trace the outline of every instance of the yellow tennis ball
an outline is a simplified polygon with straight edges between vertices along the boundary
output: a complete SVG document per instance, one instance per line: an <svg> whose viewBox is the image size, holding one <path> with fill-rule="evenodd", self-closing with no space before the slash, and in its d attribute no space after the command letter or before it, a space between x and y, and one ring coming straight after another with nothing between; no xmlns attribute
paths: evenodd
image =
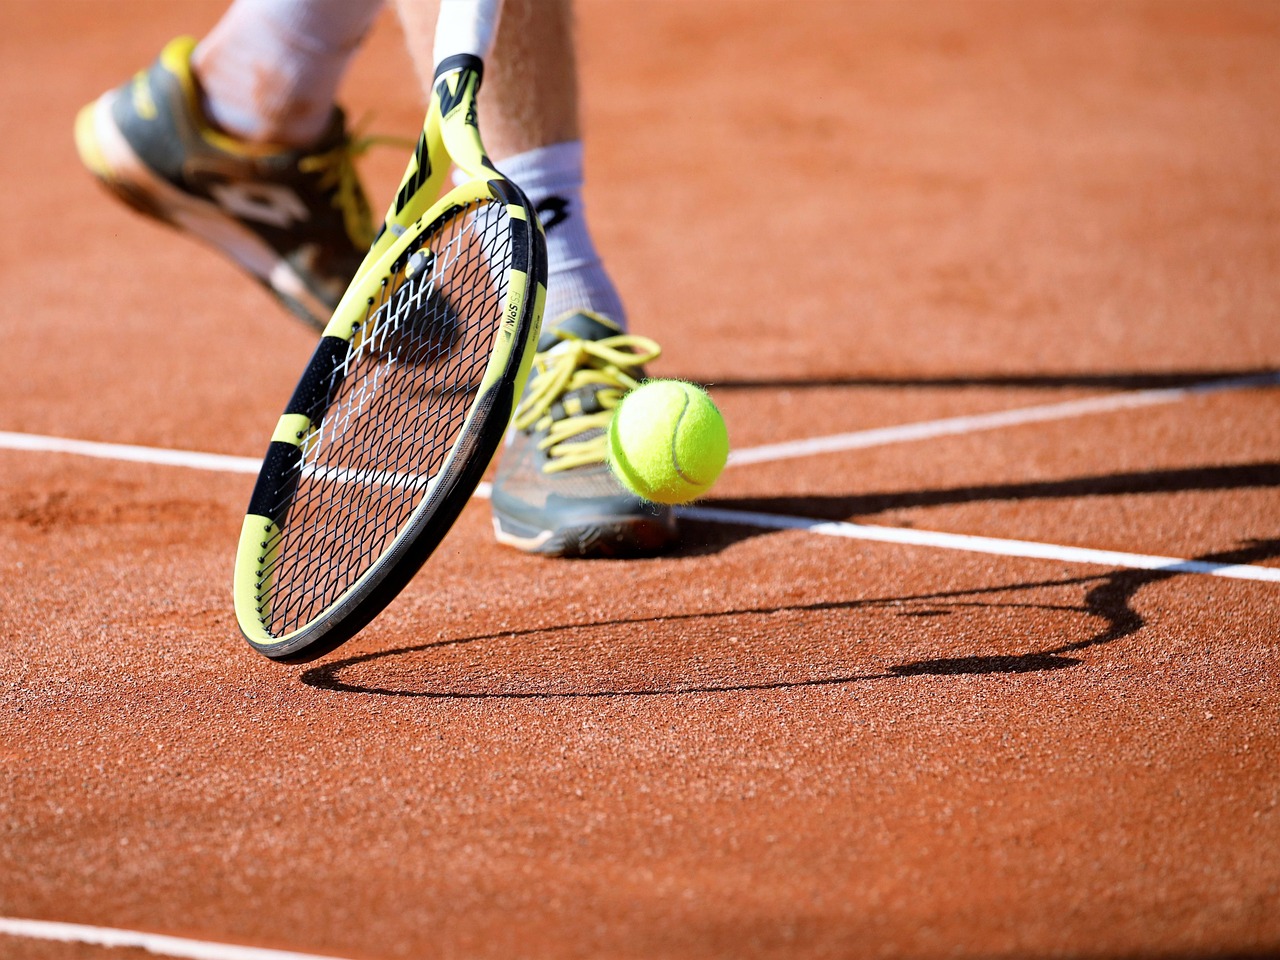
<svg viewBox="0 0 1280 960"><path fill-rule="evenodd" d="M626 395L614 412L608 435L608 463L614 474L625 487L646 500L666 504L687 503L708 491L724 468L730 447L723 417L707 393L695 385L675 380L650 380Z"/></svg>

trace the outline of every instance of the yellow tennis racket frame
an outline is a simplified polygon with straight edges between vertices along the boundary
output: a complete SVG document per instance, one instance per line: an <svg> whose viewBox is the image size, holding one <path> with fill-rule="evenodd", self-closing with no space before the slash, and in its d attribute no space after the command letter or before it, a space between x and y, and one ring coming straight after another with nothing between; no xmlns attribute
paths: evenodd
<svg viewBox="0 0 1280 960"><path fill-rule="evenodd" d="M497 171L485 153L476 124L475 100L483 71L479 56L463 54L444 59L437 68L430 105L415 152L375 241L335 311L289 406L277 422L259 482L242 526L234 576L234 603L239 626L251 646L271 659L293 662L315 659L351 637L394 597L435 547L471 494L497 447L530 370L545 300L546 256L541 226L526 197ZM408 520L387 549L316 618L279 636L270 631L273 566L284 540L279 520L288 508L271 515L262 506L272 499L265 491L279 488L283 471L295 470L315 423L302 411L304 397L314 393L316 379L332 375L336 357L345 356L386 276L426 230L458 208L493 199L505 204L515 251L499 325L479 389L454 444ZM471 178L435 200L452 163ZM482 411L486 417L485 438L477 446L473 422ZM437 515L443 497L451 498L442 523ZM443 477L451 489L439 489Z"/></svg>

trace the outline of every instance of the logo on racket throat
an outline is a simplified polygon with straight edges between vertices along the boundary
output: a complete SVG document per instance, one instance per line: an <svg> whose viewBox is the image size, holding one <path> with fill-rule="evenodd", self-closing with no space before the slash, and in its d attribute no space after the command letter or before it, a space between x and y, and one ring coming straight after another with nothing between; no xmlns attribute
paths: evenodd
<svg viewBox="0 0 1280 960"><path fill-rule="evenodd" d="M450 77L443 78L436 87L436 93L440 103L441 116L446 117L453 113L464 100L472 81L472 75L468 73L462 73L453 78L455 83L451 89L449 83ZM469 118L473 115L469 113Z"/></svg>
<svg viewBox="0 0 1280 960"><path fill-rule="evenodd" d="M397 215L401 213L414 195L424 186L431 176L431 166L427 146L425 131L419 138L415 149L413 161L414 169L412 174L407 175L405 180L397 192L395 204L395 211Z"/></svg>

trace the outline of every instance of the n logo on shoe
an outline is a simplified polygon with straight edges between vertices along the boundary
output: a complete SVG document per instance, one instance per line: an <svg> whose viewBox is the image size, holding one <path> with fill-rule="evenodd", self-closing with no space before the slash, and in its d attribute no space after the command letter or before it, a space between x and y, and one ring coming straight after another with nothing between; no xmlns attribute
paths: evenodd
<svg viewBox="0 0 1280 960"><path fill-rule="evenodd" d="M569 219L569 208L570 204L568 199L557 195L551 195L540 201L535 207L543 226L544 232L548 232L554 227Z"/></svg>
<svg viewBox="0 0 1280 960"><path fill-rule="evenodd" d="M212 185L209 189L213 198L223 209L239 218L267 224L282 229L310 219L310 213L304 202L289 188L279 184L233 182Z"/></svg>

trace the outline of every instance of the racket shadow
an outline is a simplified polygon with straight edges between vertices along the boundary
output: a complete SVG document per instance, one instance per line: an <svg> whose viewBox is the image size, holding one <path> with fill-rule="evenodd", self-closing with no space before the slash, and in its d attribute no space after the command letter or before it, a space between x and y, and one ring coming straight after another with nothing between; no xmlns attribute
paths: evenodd
<svg viewBox="0 0 1280 960"><path fill-rule="evenodd" d="M1122 571L1105 574L994 585L970 589L789 605L734 608L717 611L553 625L442 640L343 658L306 669L299 678L307 686L339 694L456 700L582 699L749 692L894 681L909 677L1032 674L1068 669L1084 662L1075 654L1137 634L1146 623L1131 601L1144 586L1185 575L1182 571ZM908 650L945 647L955 617L994 617L996 623L1029 616L1038 624L1055 617L1066 640L1045 647L1017 638L1005 642L1006 649L903 658ZM1280 539L1249 542L1241 547L1196 558L1219 563L1251 563L1280 556ZM778 635L806 635L805 627L821 627L823 644L776 640ZM1018 598L1018 593L1056 591L1070 594L1064 602ZM870 619L882 640L868 643L857 630ZM932 637L920 637L922 624L945 623ZM654 646L662 648L672 659L662 667ZM841 644L837 624L855 637ZM638 642L617 639L637 635L647 638Z"/></svg>

